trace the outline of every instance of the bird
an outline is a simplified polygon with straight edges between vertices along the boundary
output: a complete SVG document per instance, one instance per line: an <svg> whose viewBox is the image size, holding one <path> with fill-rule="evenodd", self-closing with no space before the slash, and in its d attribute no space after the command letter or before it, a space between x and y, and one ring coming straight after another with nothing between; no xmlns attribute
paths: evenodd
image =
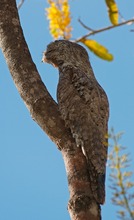
<svg viewBox="0 0 134 220"><path fill-rule="evenodd" d="M85 48L78 43L67 40L56 40L48 45L46 50L43 54L42 61L51 64L59 69L59 80L57 88L57 98L59 111L64 122L66 127L69 128L72 136L75 140L76 146L81 148L81 150L86 159L87 163L87 168L89 175L92 192L95 199L98 204L104 204L105 200L105 185L106 167L108 147L108 130L109 108L109 104L107 96L105 92L98 82L95 76L92 68L90 63L88 54Z"/></svg>

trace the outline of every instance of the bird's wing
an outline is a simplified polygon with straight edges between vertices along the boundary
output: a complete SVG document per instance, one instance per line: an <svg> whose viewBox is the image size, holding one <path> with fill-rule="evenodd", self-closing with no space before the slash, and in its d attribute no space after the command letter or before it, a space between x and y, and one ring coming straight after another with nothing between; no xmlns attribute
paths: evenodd
<svg viewBox="0 0 134 220"><path fill-rule="evenodd" d="M74 68L73 70L72 68L71 82L75 89L79 99L79 108L75 110L78 111L78 116L77 120L73 119L79 124L76 127L72 125L76 138L80 136L82 140L79 142L83 143L83 149L85 152L86 157L91 161L95 168L98 173L105 173L105 168L107 157L107 151L108 143L107 139L108 129L107 127L109 110L108 100L106 94L102 88L98 83L94 76L87 75L79 70ZM76 106L77 108L77 103Z"/></svg>

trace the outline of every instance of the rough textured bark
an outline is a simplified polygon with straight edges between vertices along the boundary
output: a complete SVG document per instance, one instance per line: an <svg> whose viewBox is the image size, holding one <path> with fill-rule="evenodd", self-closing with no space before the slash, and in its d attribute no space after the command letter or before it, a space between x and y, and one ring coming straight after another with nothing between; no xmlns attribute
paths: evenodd
<svg viewBox="0 0 134 220"><path fill-rule="evenodd" d="M101 211L100 206L95 200L91 190L90 185L88 173L87 166L84 155L82 155L80 148L76 148L75 143L74 145L71 141L71 147L69 146L64 146L66 147L62 149L62 152L65 164L67 176L68 176L68 181L70 196L70 200L68 204L68 209L72 220L100 220L101 218Z"/></svg>
<svg viewBox="0 0 134 220"><path fill-rule="evenodd" d="M64 123L61 118L58 109L57 105L48 92L39 75L35 65L32 60L29 50L24 38L19 19L15 0L0 0L0 45L8 66L14 82L18 90L32 117L49 137L52 139L61 151L63 156L67 173L69 186L70 196L70 200L68 205L68 209L72 220L100 220L100 207L95 201L91 192L90 187L90 183L88 178L88 174L86 168L86 161L80 149L76 147L75 143L70 133L70 131L65 128Z"/></svg>

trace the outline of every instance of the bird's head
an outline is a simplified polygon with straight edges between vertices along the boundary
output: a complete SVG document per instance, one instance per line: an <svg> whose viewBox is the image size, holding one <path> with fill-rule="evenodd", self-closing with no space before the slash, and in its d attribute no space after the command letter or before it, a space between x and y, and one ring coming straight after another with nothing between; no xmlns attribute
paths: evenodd
<svg viewBox="0 0 134 220"><path fill-rule="evenodd" d="M63 66L66 65L73 65L78 66L82 64L83 65L87 63L89 63L89 58L87 53L85 49L80 45L76 43L68 41L69 40L56 40L48 45L46 50L43 54L43 56L42 61L45 62L49 63L53 65L58 68Z"/></svg>

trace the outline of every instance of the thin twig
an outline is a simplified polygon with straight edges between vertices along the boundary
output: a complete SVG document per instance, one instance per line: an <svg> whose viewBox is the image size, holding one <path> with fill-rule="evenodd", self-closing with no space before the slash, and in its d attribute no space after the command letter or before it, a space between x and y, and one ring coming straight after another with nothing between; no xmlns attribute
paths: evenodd
<svg viewBox="0 0 134 220"><path fill-rule="evenodd" d="M118 13L120 17L122 22L126 21L126 20L123 16L119 10Z"/></svg>
<svg viewBox="0 0 134 220"><path fill-rule="evenodd" d="M98 33L100 33L114 28L125 25L125 24L129 24L130 22L130 24L134 23L134 18L129 20L128 20L120 23L116 25L113 25L106 27L96 30L91 31L87 34L81 37L76 39L75 42L78 42L85 38L90 37L88 36L94 35Z"/></svg>
<svg viewBox="0 0 134 220"><path fill-rule="evenodd" d="M18 4L17 9L18 7L18 11L20 9L24 2L24 0L21 0Z"/></svg>
<svg viewBox="0 0 134 220"><path fill-rule="evenodd" d="M82 22L80 18L79 17L78 21L84 28L90 31L95 31L93 29L87 26Z"/></svg>

